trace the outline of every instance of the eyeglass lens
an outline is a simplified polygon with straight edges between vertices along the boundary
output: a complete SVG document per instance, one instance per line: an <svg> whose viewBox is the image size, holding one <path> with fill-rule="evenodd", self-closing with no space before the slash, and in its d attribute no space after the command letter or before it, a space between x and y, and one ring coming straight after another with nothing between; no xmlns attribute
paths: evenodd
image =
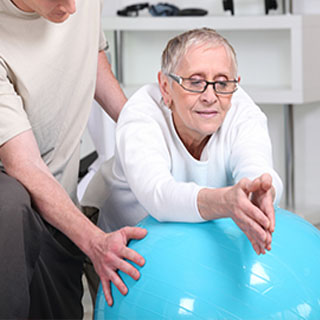
<svg viewBox="0 0 320 320"><path fill-rule="evenodd" d="M209 82L205 80L187 79L182 79L181 84L181 85L184 89L200 93L205 91L209 85L212 85L215 92L220 93L232 93L236 90L237 86L237 85L236 81L221 81Z"/></svg>

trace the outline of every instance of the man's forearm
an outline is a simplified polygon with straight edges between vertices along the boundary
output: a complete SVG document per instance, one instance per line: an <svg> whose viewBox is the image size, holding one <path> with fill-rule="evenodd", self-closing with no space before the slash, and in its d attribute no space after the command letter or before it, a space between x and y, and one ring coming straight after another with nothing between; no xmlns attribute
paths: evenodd
<svg viewBox="0 0 320 320"><path fill-rule="evenodd" d="M67 193L53 176L46 165L41 158L36 141L31 130L29 130L15 137L0 147L0 158L8 174L18 180L27 190L31 196L32 202L44 219L65 234L87 254L90 249L91 244L88 242L96 237L96 235L102 232L87 219L74 204Z"/></svg>
<svg viewBox="0 0 320 320"><path fill-rule="evenodd" d="M113 120L117 121L120 112L127 99L124 94L119 84L112 71L104 51L99 51L98 64L97 77L96 84L95 99Z"/></svg>
<svg viewBox="0 0 320 320"><path fill-rule="evenodd" d="M95 226L74 204L66 192L50 173L35 167L26 166L24 172L19 171L14 173L9 170L8 174L12 175L23 184L30 194L34 205L45 220L65 234L68 237L83 251L89 255L92 245L90 241L96 238L102 231Z"/></svg>

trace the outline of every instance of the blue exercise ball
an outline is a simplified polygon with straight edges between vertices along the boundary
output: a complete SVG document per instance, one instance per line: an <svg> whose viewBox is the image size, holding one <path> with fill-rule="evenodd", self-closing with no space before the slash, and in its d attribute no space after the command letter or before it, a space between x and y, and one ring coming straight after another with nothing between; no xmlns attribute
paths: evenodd
<svg viewBox="0 0 320 320"><path fill-rule="evenodd" d="M161 223L149 216L137 224L148 230L148 234L144 240L130 242L129 246L144 256L147 261L142 268L138 267L141 273L141 277L137 282L121 272L119 273L128 287L128 294L124 297L112 284L112 294L115 302L111 308L107 305L101 286L98 292L95 311L95 319L128 319L132 320L155 319L186 319L269 320L320 319L320 231L299 216L282 209L276 209L276 227L273 237L272 250L264 255L257 256L246 237L231 219L223 219L202 223Z"/></svg>

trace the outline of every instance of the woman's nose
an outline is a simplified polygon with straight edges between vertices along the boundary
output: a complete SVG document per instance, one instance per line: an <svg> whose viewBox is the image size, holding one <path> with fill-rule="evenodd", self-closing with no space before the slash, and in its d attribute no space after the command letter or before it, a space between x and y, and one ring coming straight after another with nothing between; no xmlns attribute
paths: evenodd
<svg viewBox="0 0 320 320"><path fill-rule="evenodd" d="M214 84L208 84L208 85L205 91L201 94L200 99L205 102L210 103L211 103L215 102L218 98L216 93L214 89Z"/></svg>

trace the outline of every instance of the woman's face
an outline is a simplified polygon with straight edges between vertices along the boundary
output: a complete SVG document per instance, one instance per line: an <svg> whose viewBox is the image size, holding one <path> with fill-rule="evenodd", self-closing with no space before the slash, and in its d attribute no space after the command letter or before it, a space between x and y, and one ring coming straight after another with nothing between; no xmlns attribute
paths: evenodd
<svg viewBox="0 0 320 320"><path fill-rule="evenodd" d="M222 124L231 105L232 94L224 95L217 95L213 89L212 85L208 86L205 92L201 93L195 93L184 90L179 84L173 81L171 86L167 77L159 73L159 79L161 90L164 100L171 109L173 114L173 118L176 129L183 142L200 142L218 130ZM175 71L175 74L184 78L203 79L209 81L215 81L234 80L236 75L231 57L226 50L224 46L213 47L201 46L193 46L188 50Z"/></svg>
<svg viewBox="0 0 320 320"><path fill-rule="evenodd" d="M15 5L22 10L28 12L36 12L43 17L51 22L60 23L68 19L68 17L76 11L75 0L11 0Z"/></svg>

